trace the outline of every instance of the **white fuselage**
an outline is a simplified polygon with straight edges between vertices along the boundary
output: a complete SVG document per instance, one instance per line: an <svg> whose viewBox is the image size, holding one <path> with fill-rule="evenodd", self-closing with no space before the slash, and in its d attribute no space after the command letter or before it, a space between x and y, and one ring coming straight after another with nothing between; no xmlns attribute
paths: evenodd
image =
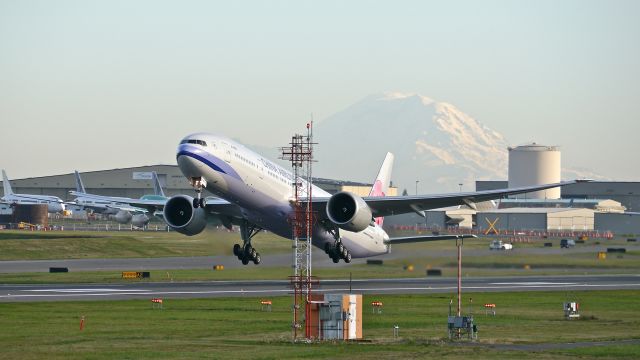
<svg viewBox="0 0 640 360"><path fill-rule="evenodd" d="M183 174L190 179L199 177L204 180L206 189L215 195L239 206L244 217L251 223L285 238L292 239L292 229L289 223L293 216L293 208L291 204L293 197L293 176L290 172L238 143L224 137L203 133L197 133L185 137L177 149L177 162ZM340 230L341 240L354 257L367 257L388 253L388 248L385 242L389 237L383 229L374 223L359 233ZM314 226L313 237L313 245L323 248L326 243L333 243L334 237L321 226ZM316 186L312 186L312 198L330 198L330 194ZM325 212L325 208L313 210L319 212ZM305 188L307 182L300 180Z"/></svg>
<svg viewBox="0 0 640 360"><path fill-rule="evenodd" d="M40 195L24 194L12 194L14 193L3 196L1 201L11 204L27 204L25 205L34 204L46 204L49 213L62 213L65 209L65 205L63 201L59 198L55 196Z"/></svg>
<svg viewBox="0 0 640 360"><path fill-rule="evenodd" d="M129 203L133 200L128 198L113 197L98 195L75 192L70 193L75 196L74 202L78 205L90 208L99 213L109 215L114 215L118 213L122 207L130 207Z"/></svg>

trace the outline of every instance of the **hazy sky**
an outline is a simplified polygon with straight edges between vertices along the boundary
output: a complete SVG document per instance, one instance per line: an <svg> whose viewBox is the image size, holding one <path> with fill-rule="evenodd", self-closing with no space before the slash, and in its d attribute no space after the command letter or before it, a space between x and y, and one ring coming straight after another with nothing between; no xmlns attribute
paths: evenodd
<svg viewBox="0 0 640 360"><path fill-rule="evenodd" d="M292 132L302 129L311 112L318 121L372 93L388 91L414 92L453 104L486 125L504 134L513 145L532 141L563 146L563 165L588 167L611 178L640 180L639 151L640 125L640 1L312 1L56 1L0 0L0 164L13 178L138 165L175 162L175 147L182 136L195 131L219 132L252 144L276 146L286 143Z"/></svg>

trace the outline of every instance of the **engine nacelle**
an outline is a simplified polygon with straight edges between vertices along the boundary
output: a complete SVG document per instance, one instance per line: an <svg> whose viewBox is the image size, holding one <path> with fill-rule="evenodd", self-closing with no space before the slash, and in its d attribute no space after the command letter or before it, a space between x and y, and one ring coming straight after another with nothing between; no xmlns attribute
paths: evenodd
<svg viewBox="0 0 640 360"><path fill-rule="evenodd" d="M204 230L206 226L206 213L204 209L199 207L194 209L193 204L193 198L185 195L178 195L169 199L164 206L164 220L171 229L188 236L196 235Z"/></svg>
<svg viewBox="0 0 640 360"><path fill-rule="evenodd" d="M150 219L149 218L146 214L137 214L132 216L131 221L132 225L139 228L142 228L148 224Z"/></svg>
<svg viewBox="0 0 640 360"><path fill-rule="evenodd" d="M372 211L363 199L352 193L343 191L335 194L330 198L327 204L326 210L328 218L340 228L352 232L359 232L365 230L370 224L372 220Z"/></svg>
<svg viewBox="0 0 640 360"><path fill-rule="evenodd" d="M120 224L127 224L132 218L132 214L128 211L123 210L119 210L115 215L114 217L115 221L119 223Z"/></svg>

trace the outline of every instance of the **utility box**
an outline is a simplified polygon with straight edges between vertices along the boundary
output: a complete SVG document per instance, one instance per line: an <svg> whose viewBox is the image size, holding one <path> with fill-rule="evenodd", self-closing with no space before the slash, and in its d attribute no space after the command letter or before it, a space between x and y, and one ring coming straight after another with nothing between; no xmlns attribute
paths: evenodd
<svg viewBox="0 0 640 360"><path fill-rule="evenodd" d="M579 303L575 302L565 302L563 305L564 309L565 319L569 320L573 319L577 319L580 317L579 310Z"/></svg>
<svg viewBox="0 0 640 360"><path fill-rule="evenodd" d="M313 300L310 304L310 312L308 320L310 328L309 332L312 338L316 338L322 340L351 340L362 339L362 294L344 294L313 294Z"/></svg>
<svg viewBox="0 0 640 360"><path fill-rule="evenodd" d="M477 327L474 323L473 316L452 316L451 314L448 318L448 331L449 339L459 338L459 339L466 335L468 339L473 340L477 339Z"/></svg>

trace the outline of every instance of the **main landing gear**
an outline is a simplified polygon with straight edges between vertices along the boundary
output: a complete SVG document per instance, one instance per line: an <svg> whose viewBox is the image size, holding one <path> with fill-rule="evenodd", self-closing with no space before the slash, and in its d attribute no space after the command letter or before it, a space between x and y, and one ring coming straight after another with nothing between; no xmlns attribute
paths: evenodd
<svg viewBox="0 0 640 360"><path fill-rule="evenodd" d="M205 205L205 200L202 196L202 191L203 187L206 187L206 181L205 181L200 177L193 177L195 178L190 178L191 185L195 188L196 193L196 197L193 200L193 207L196 208L201 207L199 208L204 208L206 204Z"/></svg>
<svg viewBox="0 0 640 360"><path fill-rule="evenodd" d="M261 262L261 258L259 253L251 246L251 238L260 231L263 230L260 228L245 221L240 225L241 232L241 236L243 241L243 245L237 244L234 245L233 250L234 255L238 257L238 259L242 261L243 265L247 265L251 261L257 265Z"/></svg>
<svg viewBox="0 0 640 360"><path fill-rule="evenodd" d="M335 240L333 244L327 243L325 245L325 252L332 259L334 263L338 263L342 258L346 263L350 263L352 259L352 256L349 250L345 247L340 238L339 233L339 229L336 228L328 231L334 236Z"/></svg>

